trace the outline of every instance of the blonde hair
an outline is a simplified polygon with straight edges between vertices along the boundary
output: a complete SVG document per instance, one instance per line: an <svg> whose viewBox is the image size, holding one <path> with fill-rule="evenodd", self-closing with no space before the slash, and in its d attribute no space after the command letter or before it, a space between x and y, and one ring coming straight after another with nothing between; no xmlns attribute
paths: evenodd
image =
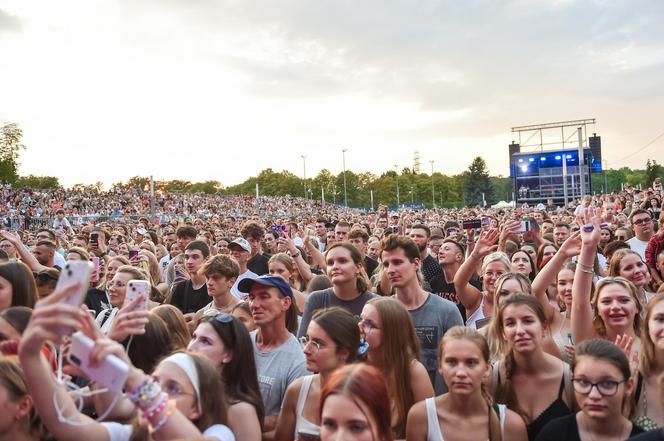
<svg viewBox="0 0 664 441"><path fill-rule="evenodd" d="M657 296L653 296L649 301L646 308L647 312L644 320L643 320L641 336L641 349L639 355L640 370L644 377L649 377L653 370L657 364L655 347L655 343L651 340L649 332L649 322L652 316L655 306L664 300L664 296L659 295Z"/></svg>
<svg viewBox="0 0 664 441"><path fill-rule="evenodd" d="M488 265L495 262L501 262L505 267L507 272L511 271L512 267L511 261L506 254L502 252L496 251L484 257L482 262L481 271L482 275L484 274Z"/></svg>
<svg viewBox="0 0 664 441"><path fill-rule="evenodd" d="M633 283L623 277L606 277L598 283L594 294L591 300L593 311L592 323L599 335L606 336L606 326L601 317L599 316L598 307L599 298L603 289L608 286L616 284L621 286L628 291L636 305L637 311L634 317L633 325L633 329L636 336L641 337L642 324L643 320L641 316L643 309L639 291Z"/></svg>
<svg viewBox="0 0 664 441"><path fill-rule="evenodd" d="M486 365L490 364L490 352L488 342L477 330L463 326L454 326L446 332L441 340L439 348L440 359L439 366L443 364L445 348L445 344L450 340L465 340L470 342L478 348ZM493 407L493 399L484 382L481 382L481 393L489 408L489 440L502 441L502 432L498 415Z"/></svg>

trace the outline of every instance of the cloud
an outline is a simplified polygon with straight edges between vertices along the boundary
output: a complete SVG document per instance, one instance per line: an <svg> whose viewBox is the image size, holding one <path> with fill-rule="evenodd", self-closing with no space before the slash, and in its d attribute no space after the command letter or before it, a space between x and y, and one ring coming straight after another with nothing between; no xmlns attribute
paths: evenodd
<svg viewBox="0 0 664 441"><path fill-rule="evenodd" d="M18 17L11 14L7 12L0 8L0 33L7 32L13 32L21 30L22 25L21 21Z"/></svg>

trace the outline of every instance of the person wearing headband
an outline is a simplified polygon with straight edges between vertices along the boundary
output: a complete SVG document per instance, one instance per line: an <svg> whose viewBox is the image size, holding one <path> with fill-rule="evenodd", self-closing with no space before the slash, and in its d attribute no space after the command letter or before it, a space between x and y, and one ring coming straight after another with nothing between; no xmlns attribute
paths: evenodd
<svg viewBox="0 0 664 441"><path fill-rule="evenodd" d="M176 353L166 358L157 366L152 377L132 365L123 348L120 344L103 336L87 312L62 301L79 287L75 284L58 290L48 297L38 302L34 309L32 319L25 331L19 350L20 363L24 368L26 382L32 394L34 405L44 424L55 439L85 439L123 441L134 439L187 439L205 437L222 441L235 441L234 435L226 425L227 419L226 399L217 369L204 357L188 353ZM62 340L60 334L63 329L82 330L95 341L89 361L92 365L100 365L111 353L129 365L129 372L124 385L125 397L134 404L141 418L148 425L135 421L131 424L121 424L113 422L99 422L80 412L67 390L58 383L52 374L47 360L41 355L41 347L48 341L58 346Z"/></svg>

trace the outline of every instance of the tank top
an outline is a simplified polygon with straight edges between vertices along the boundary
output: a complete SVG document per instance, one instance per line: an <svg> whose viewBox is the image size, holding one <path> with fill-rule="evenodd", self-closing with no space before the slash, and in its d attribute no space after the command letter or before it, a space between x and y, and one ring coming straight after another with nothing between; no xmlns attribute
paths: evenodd
<svg viewBox="0 0 664 441"><path fill-rule="evenodd" d="M311 384L314 378L314 375L303 376L303 382L298 396L298 400L296 406L296 415L295 440L302 439L310 440L319 439L320 435L320 427L317 425L310 422L304 418L302 414Z"/></svg>
<svg viewBox="0 0 664 441"><path fill-rule="evenodd" d="M466 326L473 329L477 329L476 324L477 321L486 318L483 311L484 299L484 295L482 295L482 299L478 308L468 317L466 322Z"/></svg>
<svg viewBox="0 0 664 441"><path fill-rule="evenodd" d="M566 363L571 363L565 347L566 343L565 343L567 335L566 337L561 333L564 323L564 316L563 319L557 332L552 333L553 340L560 351L561 355L561 359Z"/></svg>
<svg viewBox="0 0 664 441"><path fill-rule="evenodd" d="M444 441L442 433L438 419L436 406L434 397L425 399L425 405L427 413L427 420L428 430L427 441ZM505 440L504 431L504 426L506 415L506 406L502 404L499 404L494 406L499 418L501 434L501 438Z"/></svg>
<svg viewBox="0 0 664 441"><path fill-rule="evenodd" d="M535 418L527 425L528 440L534 440L545 425L553 419L569 415L572 411L565 402L563 398L564 393L570 403L573 401L573 395L571 383L571 373L570 366L564 362L563 374L557 398ZM495 363L493 370L493 385L494 393L500 383L500 378L499 363Z"/></svg>

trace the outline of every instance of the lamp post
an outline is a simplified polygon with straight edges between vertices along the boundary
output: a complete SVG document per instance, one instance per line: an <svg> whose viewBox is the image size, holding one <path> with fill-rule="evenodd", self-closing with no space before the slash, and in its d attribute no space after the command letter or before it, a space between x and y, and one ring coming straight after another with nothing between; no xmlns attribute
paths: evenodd
<svg viewBox="0 0 664 441"><path fill-rule="evenodd" d="M393 166L395 167L396 177L396 188L397 206L397 210L400 205L400 195L399 184L398 165L396 164Z"/></svg>
<svg viewBox="0 0 664 441"><path fill-rule="evenodd" d="M344 203L345 207L348 207L347 195L346 174L345 157L345 153L348 149L343 149L342 152L343 170L343 174L344 194Z"/></svg>
<svg viewBox="0 0 664 441"><path fill-rule="evenodd" d="M434 177L434 170L433 168L434 160L430 160L431 168L431 175L432 195L432 207L435 208L436 208L435 200L435 196Z"/></svg>
<svg viewBox="0 0 664 441"><path fill-rule="evenodd" d="M303 174L304 190L305 198L306 200L308 196L307 193L306 173L306 155L301 155L301 157L303 161Z"/></svg>

